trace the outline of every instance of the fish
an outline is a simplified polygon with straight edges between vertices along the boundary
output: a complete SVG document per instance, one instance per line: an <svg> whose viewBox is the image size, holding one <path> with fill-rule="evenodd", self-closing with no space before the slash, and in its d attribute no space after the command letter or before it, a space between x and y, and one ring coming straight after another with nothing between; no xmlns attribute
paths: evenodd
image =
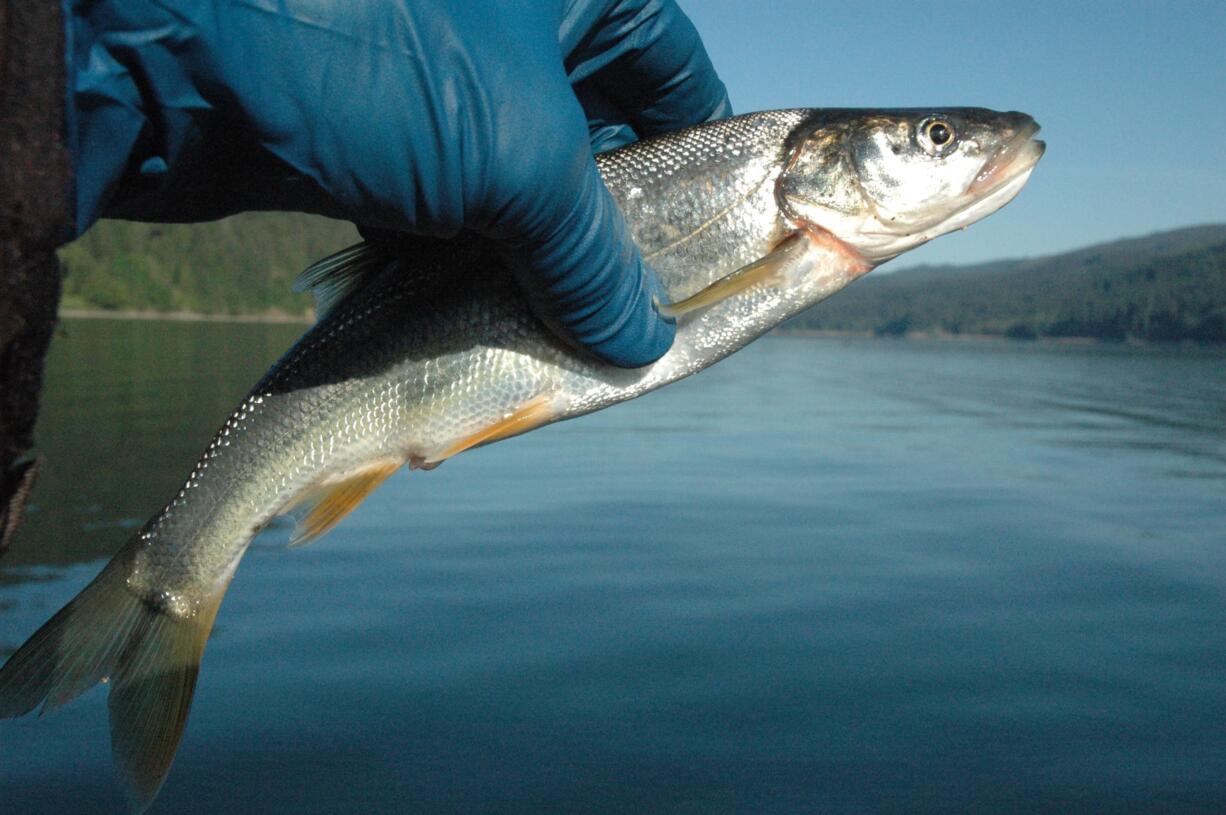
<svg viewBox="0 0 1226 815"><path fill-rule="evenodd" d="M623 402L703 370L896 256L994 212L1018 195L1046 148L1030 115L974 108L882 110L792 109L748 114L649 139L597 156L597 165L665 294L654 305L676 324L675 342L660 360L635 370L612 367L572 347L547 328L503 264L497 245L477 237L356 244L308 268L297 283L316 294L318 320L251 390L213 438L176 495L131 538L90 584L28 639L0 668L0 718L55 710L102 681L107 684L112 751L133 810L145 809L161 789L183 735L205 645L227 588L250 542L279 514L297 516L290 545L304 545L330 530L397 469L428 470L463 452Z"/></svg>

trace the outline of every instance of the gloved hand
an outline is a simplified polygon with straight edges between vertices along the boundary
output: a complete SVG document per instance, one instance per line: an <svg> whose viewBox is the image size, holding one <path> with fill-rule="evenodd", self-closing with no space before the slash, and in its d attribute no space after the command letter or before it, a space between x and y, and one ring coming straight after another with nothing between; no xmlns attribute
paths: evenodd
<svg viewBox="0 0 1226 815"><path fill-rule="evenodd" d="M197 221L255 208L306 211L347 219L368 227L444 237L469 229L497 240L534 305L554 329L614 364L634 367L655 360L672 344L673 327L652 309L654 274L645 266L594 166L588 139L603 147L730 113L726 95L689 20L668 0L64 0L69 20L69 139L76 170L77 231L83 231L100 216L157 221Z"/></svg>

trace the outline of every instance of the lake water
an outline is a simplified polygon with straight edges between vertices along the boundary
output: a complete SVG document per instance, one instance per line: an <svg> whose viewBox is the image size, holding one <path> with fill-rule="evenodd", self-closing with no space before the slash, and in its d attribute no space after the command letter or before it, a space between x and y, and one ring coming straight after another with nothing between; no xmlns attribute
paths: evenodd
<svg viewBox="0 0 1226 815"><path fill-rule="evenodd" d="M183 746L153 813L917 813L1218 812L1226 811L1226 350L769 337L704 374L627 405L460 456L436 471L397 475L320 543L287 552L285 524L264 531L238 571L209 646ZM48 460L23 536L0 568L0 653L11 651L91 578L105 558L171 494L228 410L302 327L69 320L54 347L40 439ZM52 715L0 723L0 807L6 813L115 812L123 805L110 765L104 695L99 689Z"/></svg>

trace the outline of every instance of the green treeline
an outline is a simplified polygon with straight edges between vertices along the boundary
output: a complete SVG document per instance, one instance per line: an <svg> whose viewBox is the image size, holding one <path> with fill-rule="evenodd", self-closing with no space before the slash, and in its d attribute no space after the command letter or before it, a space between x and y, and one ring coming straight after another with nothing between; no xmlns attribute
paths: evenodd
<svg viewBox="0 0 1226 815"><path fill-rule="evenodd" d="M1226 225L1191 228L1097 246L1049 257L957 267L919 267L888 275L872 275L790 322L789 328L870 333L895 337L911 333L991 335L1019 338L1055 337L1226 342Z"/></svg>
<svg viewBox="0 0 1226 815"><path fill-rule="evenodd" d="M312 307L311 297L292 293L291 282L309 263L359 240L352 225L315 216L283 213L251 213L205 224L144 224L120 221L102 221L59 253L66 270L63 305L68 308L188 311L209 314L305 313Z"/></svg>
<svg viewBox="0 0 1226 815"><path fill-rule="evenodd" d="M892 274L875 273L789 323L788 328L895 335L911 333L993 335L1021 338L1058 337L1226 342L1226 224L1176 230L1040 258L1000 261L970 266L915 267ZM64 307L73 308L187 311L209 314L303 314L311 309L310 297L291 292L293 278L310 263L359 239L351 225L305 214L253 213L199 225L156 225L104 220L60 253L66 268Z"/></svg>

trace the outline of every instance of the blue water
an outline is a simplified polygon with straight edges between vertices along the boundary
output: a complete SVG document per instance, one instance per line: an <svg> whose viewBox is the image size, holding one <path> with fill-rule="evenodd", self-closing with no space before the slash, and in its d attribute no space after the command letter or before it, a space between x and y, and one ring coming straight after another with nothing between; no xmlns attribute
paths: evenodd
<svg viewBox="0 0 1226 815"><path fill-rule="evenodd" d="M630 404L461 456L435 471L396 476L322 542L286 552L287 526L267 529L240 567L210 643L182 749L153 812L174 813L1101 813L1226 811L1226 350L768 338L706 373ZM71 322L56 351L44 435L77 440L48 451L58 459L0 584L0 647L10 651L88 580L123 538L170 492L227 408L293 328ZM123 805L110 765L103 691L95 691L51 716L0 723L0 797L6 813L112 812ZM117 345L150 360L117 373L102 361ZM191 370L156 361L174 355L191 359ZM218 349L258 346L250 356Z"/></svg>

